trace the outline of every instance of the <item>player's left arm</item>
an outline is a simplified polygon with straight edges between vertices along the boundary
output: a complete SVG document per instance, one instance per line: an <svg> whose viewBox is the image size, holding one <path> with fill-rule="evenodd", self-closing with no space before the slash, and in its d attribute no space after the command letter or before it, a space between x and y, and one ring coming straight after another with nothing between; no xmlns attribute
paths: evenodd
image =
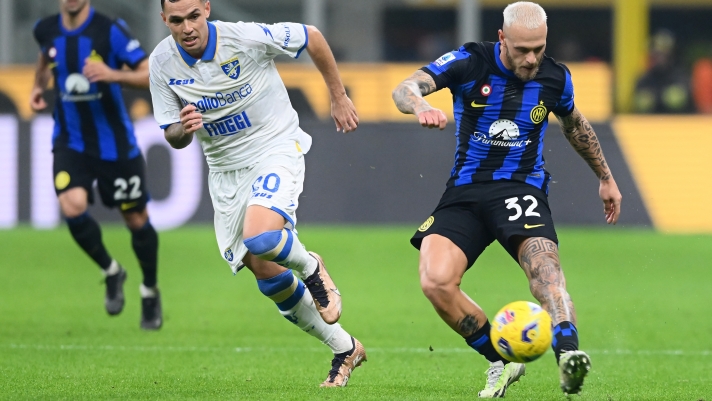
<svg viewBox="0 0 712 401"><path fill-rule="evenodd" d="M599 194L604 204L604 213L608 224L615 224L619 219L622 196L613 177L605 158L597 136L591 125L578 109L575 106L573 110L569 115L564 117L557 115L559 121L563 132L566 138L579 155L584 159L600 181L599 190Z"/></svg>
<svg viewBox="0 0 712 401"><path fill-rule="evenodd" d="M335 59L331 50L326 40L320 31L315 26L306 26L308 37L308 43L306 49L309 55L317 68L320 72L329 90L331 101L331 113L336 125L338 131L348 132L353 131L357 128L359 121L355 107L347 95L339 73Z"/></svg>
<svg viewBox="0 0 712 401"><path fill-rule="evenodd" d="M93 55L87 58L83 69L83 73L91 83L99 82L116 83L138 88L149 88L149 68L147 55L141 46L138 40L134 38L125 22L119 19L114 22L109 31L109 38L112 56L119 62L119 68L112 68L99 57ZM121 68L122 64L129 68Z"/></svg>
<svg viewBox="0 0 712 401"><path fill-rule="evenodd" d="M149 88L149 76L148 59L144 59L136 65L135 69L126 69L116 70L111 68L102 61L87 59L84 66L83 73L91 83L97 82L118 83L129 86L139 88Z"/></svg>

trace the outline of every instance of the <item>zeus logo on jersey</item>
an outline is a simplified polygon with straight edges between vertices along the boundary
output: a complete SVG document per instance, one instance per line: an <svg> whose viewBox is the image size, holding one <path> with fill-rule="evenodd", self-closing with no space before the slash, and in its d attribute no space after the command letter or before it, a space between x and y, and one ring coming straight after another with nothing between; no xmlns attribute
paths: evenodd
<svg viewBox="0 0 712 401"><path fill-rule="evenodd" d="M209 110L215 110L232 104L248 97L253 93L253 89L250 84L246 84L230 93L217 92L214 97L201 96L201 99L195 102L190 102L187 100L182 98L180 99L184 106L191 105L195 106L202 114Z"/></svg>
<svg viewBox="0 0 712 401"><path fill-rule="evenodd" d="M203 126L208 133L210 137L219 136L232 136L247 128L252 127L251 121L249 119L247 114L244 110L243 112L225 117L210 123L204 123Z"/></svg>
<svg viewBox="0 0 712 401"><path fill-rule="evenodd" d="M184 85L190 85L195 83L195 79L183 79L185 80L170 78L168 85L171 86L177 85L175 86Z"/></svg>

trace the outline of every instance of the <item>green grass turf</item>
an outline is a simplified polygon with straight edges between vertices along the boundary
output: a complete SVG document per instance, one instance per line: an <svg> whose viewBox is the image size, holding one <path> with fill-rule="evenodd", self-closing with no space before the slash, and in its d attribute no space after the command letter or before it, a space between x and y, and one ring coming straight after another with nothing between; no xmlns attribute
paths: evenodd
<svg viewBox="0 0 712 401"><path fill-rule="evenodd" d="M37 232L26 228L0 232L0 399L92 399L427 400L472 400L484 383L487 363L441 322L419 289L416 252L407 242L413 228L339 227L303 226L300 237L309 248L322 253L344 297L343 326L366 345L369 361L356 370L346 389L319 389L330 367L330 350L282 319L274 305L260 294L248 270L233 276L219 255L211 227L194 227L161 233L160 278L166 323L159 333L138 330L140 304L138 290L141 274L131 251L129 235L122 227L105 227L104 239L114 257L121 261L128 271L126 310L118 317L108 317L103 308L103 287L98 270L72 241L67 230ZM578 313L582 348L591 352L593 367L580 400L712 400L712 236L661 235L653 232L614 228L590 230L560 229L562 262ZM503 304L520 299L531 300L524 274L496 243L465 276L462 288L492 316ZM507 392L508 400L562 399L552 351L528 366L527 376Z"/></svg>

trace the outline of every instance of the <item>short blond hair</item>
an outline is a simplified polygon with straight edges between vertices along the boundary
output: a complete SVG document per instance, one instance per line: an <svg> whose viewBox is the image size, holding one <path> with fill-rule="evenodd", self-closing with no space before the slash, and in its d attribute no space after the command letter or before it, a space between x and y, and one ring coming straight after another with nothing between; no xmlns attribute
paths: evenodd
<svg viewBox="0 0 712 401"><path fill-rule="evenodd" d="M546 11L537 3L525 1L519 1L508 5L503 11L504 19L504 27L508 27L514 25L519 25L529 29L535 29L546 23L547 19Z"/></svg>

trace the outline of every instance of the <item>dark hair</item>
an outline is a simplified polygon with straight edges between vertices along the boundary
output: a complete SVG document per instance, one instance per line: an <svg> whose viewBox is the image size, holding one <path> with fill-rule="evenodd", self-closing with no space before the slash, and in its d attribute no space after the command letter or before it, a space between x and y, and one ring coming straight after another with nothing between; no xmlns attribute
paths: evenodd
<svg viewBox="0 0 712 401"><path fill-rule="evenodd" d="M172 3L176 3L180 1L181 0L167 0L168 2ZM161 0L161 6L163 10L166 0L162 0ZM202 3L204 3L208 0L201 0Z"/></svg>

